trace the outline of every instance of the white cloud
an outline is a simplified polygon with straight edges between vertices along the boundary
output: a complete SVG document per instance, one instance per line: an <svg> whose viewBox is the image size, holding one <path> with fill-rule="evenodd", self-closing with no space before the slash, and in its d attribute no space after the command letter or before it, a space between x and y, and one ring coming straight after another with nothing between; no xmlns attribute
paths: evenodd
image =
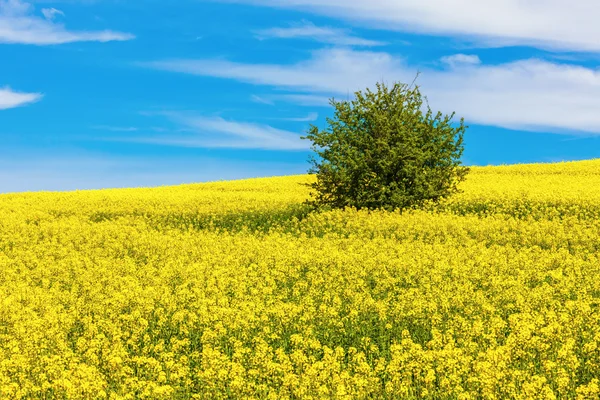
<svg viewBox="0 0 600 400"><path fill-rule="evenodd" d="M96 126L92 126L92 129L108 131L115 132L134 132L140 130L136 127L122 127L118 126L100 125L94 125Z"/></svg>
<svg viewBox="0 0 600 400"><path fill-rule="evenodd" d="M174 112L166 112L157 114L167 117L180 128L172 130L180 133L167 135L126 137L107 139L112 140L158 144L185 147L218 148L259 149L268 150L307 150L310 145L300 138L300 134L276 128L266 125L228 120L218 117L207 117Z"/></svg>
<svg viewBox="0 0 600 400"><path fill-rule="evenodd" d="M31 191L63 191L109 188L157 187L157 186L271 176L301 174L306 172L306 162L293 161L281 162L270 160L256 161L206 157L198 154L182 155L175 157L164 155L138 157L134 156L125 157L104 155L79 149L76 153L59 150L58 155L30 148L5 151L0 146L0 193L7 193Z"/></svg>
<svg viewBox="0 0 600 400"><path fill-rule="evenodd" d="M64 12L60 10L53 8L45 8L41 10L41 11L44 17L48 20L53 20L57 15L64 16L65 16Z"/></svg>
<svg viewBox="0 0 600 400"><path fill-rule="evenodd" d="M479 45L488 46L528 45L548 49L563 50L600 51L600 25L597 20L600 13L600 3L596 0L580 0L574 1L558 0L371 0L228 0L233 2L286 8L293 8L333 17L346 19L377 28L425 34L454 36L476 41Z"/></svg>
<svg viewBox="0 0 600 400"><path fill-rule="evenodd" d="M313 57L306 61L290 65L264 64L246 64L220 60L170 60L153 62L142 64L152 68L198 75L237 79L245 82L306 91L329 93L333 92L347 94L347 91L371 86L374 82L373 76L393 76L398 71L403 69L402 61L386 53L364 51L360 52L344 49L324 49L313 52ZM405 76L396 76L396 80L400 80Z"/></svg>
<svg viewBox="0 0 600 400"><path fill-rule="evenodd" d="M319 27L308 21L303 21L299 24L294 24L288 27L282 28L273 28L257 31L257 37L261 39L272 38L304 38L314 40L323 43L345 46L378 46L385 45L385 43L377 41L365 39L350 35L346 30L329 27Z"/></svg>
<svg viewBox="0 0 600 400"><path fill-rule="evenodd" d="M560 64L534 59L529 59L504 64L492 65L461 63L448 70L423 69L418 81L433 108L448 113L454 110L469 122L510 128L533 130L545 129L553 131L568 130L600 133L600 71L573 65ZM418 69L407 65L403 60L386 53L335 49L325 49L314 52L309 60L289 65L263 64L247 64L218 60L185 60L158 62L147 64L156 68L193 74L233 79L245 82L304 92L308 96L334 95L338 100L357 90L373 87L376 82L383 79L387 82L399 81L411 83Z"/></svg>
<svg viewBox="0 0 600 400"><path fill-rule="evenodd" d="M7 87L3 88L0 88L0 110L6 109L13 108L25 105L35 102L41 99L43 95L39 93L28 93L16 92Z"/></svg>
<svg viewBox="0 0 600 400"><path fill-rule="evenodd" d="M600 115L597 111L600 107L600 71L573 65L558 64L536 59L527 59L500 65L484 66L466 65L454 68L451 72L429 72L422 85L424 93L431 93L430 100L431 106L456 111L471 122L523 130L546 130L558 132L565 130L571 130L600 134Z"/></svg>
<svg viewBox="0 0 600 400"><path fill-rule="evenodd" d="M61 12L54 9L46 9L42 11L45 17L35 15L33 6L20 0L0 0L0 43L11 44L22 44L47 45L86 41L96 41L101 42L129 40L135 38L131 34L107 30L101 31L69 31L60 23L53 22L53 17Z"/></svg>
<svg viewBox="0 0 600 400"><path fill-rule="evenodd" d="M301 94L295 93L293 94L277 95L276 98L281 100L303 106L310 106L325 107L329 106L330 97L325 96L321 95Z"/></svg>
<svg viewBox="0 0 600 400"><path fill-rule="evenodd" d="M298 122L313 122L317 120L319 115L315 112L310 112L307 116L303 117L283 118L278 118L281 120L291 121Z"/></svg>
<svg viewBox="0 0 600 400"><path fill-rule="evenodd" d="M252 101L256 103L264 104L269 105L274 105L273 101L270 100L256 95L252 95L251 98Z"/></svg>
<svg viewBox="0 0 600 400"><path fill-rule="evenodd" d="M329 97L320 95L317 95L294 93L288 94L273 94L263 97L252 95L251 100L256 103L271 105L275 105L275 102L282 102L291 103L302 106L311 107L325 107L329 106Z"/></svg>
<svg viewBox="0 0 600 400"><path fill-rule="evenodd" d="M441 57L441 61L444 63L452 67L462 64L479 64L482 62L477 55L456 54L454 55Z"/></svg>

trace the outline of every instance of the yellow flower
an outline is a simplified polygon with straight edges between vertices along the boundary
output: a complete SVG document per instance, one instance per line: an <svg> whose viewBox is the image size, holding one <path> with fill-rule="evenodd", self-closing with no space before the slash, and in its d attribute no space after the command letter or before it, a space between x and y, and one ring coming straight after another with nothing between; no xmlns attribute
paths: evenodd
<svg viewBox="0 0 600 400"><path fill-rule="evenodd" d="M473 168L458 195L420 210L388 212L349 209L310 213L302 203L310 195L304 185L314 177L304 175L156 188L0 195L0 398L132 399L136 398L257 399L381 398L534 399L574 398L598 400L600 368L598 236L600 223L600 159L582 162Z"/></svg>

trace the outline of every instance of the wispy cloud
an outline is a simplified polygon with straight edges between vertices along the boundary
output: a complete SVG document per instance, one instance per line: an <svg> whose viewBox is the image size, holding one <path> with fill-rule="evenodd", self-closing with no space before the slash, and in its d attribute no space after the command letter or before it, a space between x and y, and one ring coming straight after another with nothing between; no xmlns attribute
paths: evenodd
<svg viewBox="0 0 600 400"><path fill-rule="evenodd" d="M41 11L44 17L48 20L54 20L57 15L64 16L65 16L64 12L60 10L53 8L43 8Z"/></svg>
<svg viewBox="0 0 600 400"><path fill-rule="evenodd" d="M145 67L197 75L236 79L244 82L312 92L332 93L345 93L351 89L371 86L374 82L373 76L392 76L396 72L403 69L403 64L401 60L383 52L357 51L345 49L324 49L313 52L312 59L289 65L267 64L245 64L222 60L169 60L144 63ZM397 79L404 78L400 75Z"/></svg>
<svg viewBox="0 0 600 400"><path fill-rule="evenodd" d="M285 8L294 8L336 18L341 18L381 29L411 32L421 34L444 35L463 38L484 46L499 46L526 45L555 50L600 51L600 26L597 19L600 14L600 3L596 0L580 0L576 1L556 0L534 1L512 0L493 1L489 0L431 0L427 1L355 0L228 0L234 2Z"/></svg>
<svg viewBox="0 0 600 400"><path fill-rule="evenodd" d="M251 100L256 103L270 105L275 105L276 102L292 103L297 105L311 107L324 107L329 106L329 97L325 96L317 95L293 93L287 94L271 94L267 96L260 96L252 95Z"/></svg>
<svg viewBox="0 0 600 400"><path fill-rule="evenodd" d="M515 129L536 130L544 129L555 131L567 130L600 133L600 71L575 65L560 64L534 59L528 59L496 65L465 63L455 64L453 68L443 70L421 69L422 74L418 81L433 108L446 112L456 111L458 116L464 116L469 122ZM383 52L372 52L343 49L324 49L314 52L310 59L292 65L264 64L246 64L220 60L186 60L158 62L149 64L156 68L192 74L225 78L283 89L300 91L309 96L333 95L342 98L355 91L371 87L379 80L412 82L418 68L406 64L403 60Z"/></svg>
<svg viewBox="0 0 600 400"><path fill-rule="evenodd" d="M16 92L12 90L8 87L3 87L5 88L0 88L0 110L6 109L13 108L33 103L41 99L44 96L40 93L28 93Z"/></svg>
<svg viewBox="0 0 600 400"><path fill-rule="evenodd" d="M310 146L300 138L301 134L275 128L267 125L229 120L219 117L212 117L194 115L189 113L171 112L153 113L167 118L177 126L167 134L163 134L151 136L144 136L140 135L107 139L112 140L156 144L185 147L216 148L259 149L268 150L307 150Z"/></svg>
<svg viewBox="0 0 600 400"><path fill-rule="evenodd" d="M92 129L108 131L115 132L134 132L140 130L136 127L123 127L119 126L99 125L94 125L96 126L92 126Z"/></svg>
<svg viewBox="0 0 600 400"><path fill-rule="evenodd" d="M317 120L319 115L315 112L311 112L306 116L302 117L282 118L278 118L281 120L299 122L313 122Z"/></svg>
<svg viewBox="0 0 600 400"><path fill-rule="evenodd" d="M276 98L283 101L296 104L301 106L305 106L314 107L312 106L321 107L326 107L330 105L330 97L322 95L301 94L295 93L291 94L277 95Z"/></svg>
<svg viewBox="0 0 600 400"><path fill-rule="evenodd" d="M345 46L379 46L387 44L383 42L365 39L351 35L347 30L329 27L319 27L308 21L303 21L300 23L292 24L287 27L278 27L256 31L256 34L259 39L277 38L288 39L294 38L299 39L308 39L323 43Z"/></svg>
<svg viewBox="0 0 600 400"><path fill-rule="evenodd" d="M274 105L274 103L273 101L263 97L261 97L257 95L252 95L251 98L252 101L256 103L270 105Z"/></svg>
<svg viewBox="0 0 600 400"><path fill-rule="evenodd" d="M463 64L469 64L474 65L482 63L477 55L455 54L456 55L445 56L440 59L443 63L453 67Z"/></svg>
<svg viewBox="0 0 600 400"><path fill-rule="evenodd" d="M63 13L55 9L43 9L43 16L35 15L33 6L20 0L0 0L0 43L15 44L47 45L86 41L96 41L101 42L129 40L135 38L132 34L108 30L98 31L70 31L63 25L53 21L54 17Z"/></svg>
<svg viewBox="0 0 600 400"><path fill-rule="evenodd" d="M228 159L224 157L214 158L196 154L179 155L175 157L166 155L122 156L113 156L79 149L76 154L71 152L63 152L56 154L49 154L43 151L36 151L29 148L20 150L15 155L15 150L5 151L0 146L0 193L49 190L58 191L111 188L153 187L167 185L282 175L304 174L307 168L304 160L300 162L292 160L281 162L270 160L257 161Z"/></svg>

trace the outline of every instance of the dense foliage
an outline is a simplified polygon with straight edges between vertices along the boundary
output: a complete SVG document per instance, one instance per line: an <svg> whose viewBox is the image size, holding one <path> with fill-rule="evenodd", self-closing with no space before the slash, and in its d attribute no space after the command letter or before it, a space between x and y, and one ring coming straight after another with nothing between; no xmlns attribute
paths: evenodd
<svg viewBox="0 0 600 400"><path fill-rule="evenodd" d="M304 205L312 175L142 189L0 195L0 398L135 399L226 399L409 398L430 399L593 399L599 398L600 350L600 160L574 163L473 168L457 195L423 209L401 213L350 209L308 214Z"/></svg>
<svg viewBox="0 0 600 400"><path fill-rule="evenodd" d="M318 158L311 158L313 166L309 172L316 174L316 181L310 185L314 190L312 204L319 206L369 208L402 209L419 205L426 201L435 201L448 196L456 192L458 183L464 179L469 169L462 166L460 160L463 150L463 136L466 128L462 119L457 127L452 125L453 114L444 116L439 111L435 116L427 104L427 111L423 113L423 99L418 86L395 83L390 89L384 83L377 83L377 91L356 92L353 101L330 101L335 110L334 117L327 119L328 127L325 131L312 124L304 139L310 140Z"/></svg>

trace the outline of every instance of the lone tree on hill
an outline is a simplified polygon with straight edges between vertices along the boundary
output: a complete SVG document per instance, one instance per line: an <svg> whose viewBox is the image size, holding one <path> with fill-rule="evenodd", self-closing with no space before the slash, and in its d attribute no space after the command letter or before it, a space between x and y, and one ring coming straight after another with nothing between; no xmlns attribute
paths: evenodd
<svg viewBox="0 0 600 400"><path fill-rule="evenodd" d="M426 113L422 111L423 99L418 86L395 83L390 89L383 83L376 83L377 91L356 92L353 101L329 101L335 110L333 119L327 118L328 130L321 130L312 124L304 138L312 141L312 148L322 160L310 159L312 166L308 173L316 174L316 182L308 185L315 190L311 204L318 206L368 208L403 209L419 205L428 200L437 201L458 191L457 184L465 178L469 169L461 165L460 158L463 151L463 137L466 127L462 118L458 126L451 126L454 114L442 116L440 111L434 116L428 104Z"/></svg>

